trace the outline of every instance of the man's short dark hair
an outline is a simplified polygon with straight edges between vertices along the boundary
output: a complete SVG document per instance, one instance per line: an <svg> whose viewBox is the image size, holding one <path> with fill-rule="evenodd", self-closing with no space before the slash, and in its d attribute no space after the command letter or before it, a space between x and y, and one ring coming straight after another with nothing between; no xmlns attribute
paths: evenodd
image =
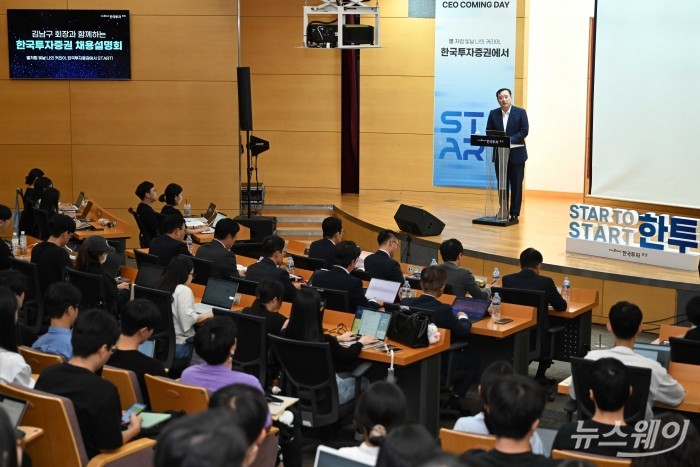
<svg viewBox="0 0 700 467"><path fill-rule="evenodd" d="M340 241L334 248L334 264L347 268L350 264L360 256L361 250L359 246L354 241Z"/></svg>
<svg viewBox="0 0 700 467"><path fill-rule="evenodd" d="M0 203L0 220L4 221L9 220L12 216L12 211L8 206L2 205Z"/></svg>
<svg viewBox="0 0 700 467"><path fill-rule="evenodd" d="M26 276L18 271L13 269L8 269L0 271L0 286L4 286L7 287L13 291L15 295L19 296L27 292L28 288L28 285Z"/></svg>
<svg viewBox="0 0 700 467"><path fill-rule="evenodd" d="M445 285L447 278L447 272L437 266L429 266L422 269L420 281L422 290L425 292L437 292Z"/></svg>
<svg viewBox="0 0 700 467"><path fill-rule="evenodd" d="M145 197L155 185L152 182L148 181L142 181L137 187L135 191L136 196L142 201Z"/></svg>
<svg viewBox="0 0 700 467"><path fill-rule="evenodd" d="M80 290L70 283L64 282L59 282L50 285L44 294L45 308L50 318L60 319L64 314L69 306L79 306L82 296Z"/></svg>
<svg viewBox="0 0 700 467"><path fill-rule="evenodd" d="M285 243L284 239L276 235L271 235L264 238L262 242L262 253L264 257L269 258L273 256L275 252L283 252L285 247Z"/></svg>
<svg viewBox="0 0 700 467"><path fill-rule="evenodd" d="M70 217L66 215L62 214L54 214L49 220L49 232L50 236L55 238L61 235L66 232L73 233L76 231L76 225L74 220Z"/></svg>
<svg viewBox="0 0 700 467"><path fill-rule="evenodd" d="M629 398L630 394L630 379L628 370L623 363L614 358L604 358L594 361L588 373L590 386L595 400L595 404L600 410L610 412L622 409Z"/></svg>
<svg viewBox="0 0 700 467"><path fill-rule="evenodd" d="M141 328L156 329L160 322L160 313L155 304L148 300L142 299L135 299L129 303L125 310L121 314L121 333L126 336L134 336Z"/></svg>
<svg viewBox="0 0 700 467"><path fill-rule="evenodd" d="M496 381L508 375L514 374L514 370L511 364L504 360L500 360L492 363L484 369L481 375L479 384L480 388L480 394L484 403L487 403L487 399L488 393Z"/></svg>
<svg viewBox="0 0 700 467"><path fill-rule="evenodd" d="M520 264L521 268L533 268L537 267L542 264L543 260L542 254L537 250L533 248L527 248L521 252L520 257Z"/></svg>
<svg viewBox="0 0 700 467"><path fill-rule="evenodd" d="M231 347L235 344L237 336L237 330L235 325L231 318L224 316L215 316L201 327L195 334L194 345L197 354L205 360L209 365L219 365L224 363L231 355Z"/></svg>
<svg viewBox="0 0 700 467"><path fill-rule="evenodd" d="M333 237L337 233L342 232L342 221L338 217L332 216L324 219L322 223L322 229L324 238L329 238Z"/></svg>
<svg viewBox="0 0 700 467"><path fill-rule="evenodd" d="M626 301L619 301L610 308L609 315L609 321L614 335L619 339L628 340L636 336L638 330L642 322L643 316L640 308L636 305Z"/></svg>
<svg viewBox="0 0 700 467"><path fill-rule="evenodd" d="M165 217L162 222L161 227L163 234L170 234L176 231L176 230L184 228L185 221L183 217L179 215L176 214Z"/></svg>
<svg viewBox="0 0 700 467"><path fill-rule="evenodd" d="M463 253L463 247L462 243L458 240L453 238L445 241L440 245L439 250L443 261L456 261L459 255L459 254Z"/></svg>
<svg viewBox="0 0 700 467"><path fill-rule="evenodd" d="M239 224L234 220L229 218L225 218L219 220L216 224L214 235L215 239L224 240L229 234L233 237L239 232L240 228Z"/></svg>
<svg viewBox="0 0 700 467"><path fill-rule="evenodd" d="M377 237L377 241L380 246L393 239L399 240L397 235L396 232L386 229L381 231L380 231Z"/></svg>
<svg viewBox="0 0 700 467"><path fill-rule="evenodd" d="M500 88L496 93L497 98L498 98L499 94L504 91L507 91L510 96L512 97L512 93L510 89L508 88Z"/></svg>
<svg viewBox="0 0 700 467"><path fill-rule="evenodd" d="M494 436L517 440L522 440L532 428L533 423L541 417L545 406L546 395L542 387L529 378L516 374L506 376L496 381L486 397L489 401L487 415Z"/></svg>
<svg viewBox="0 0 700 467"><path fill-rule="evenodd" d="M686 317L690 322L696 326L700 326L700 296L693 296L687 303L685 309Z"/></svg>
<svg viewBox="0 0 700 467"><path fill-rule="evenodd" d="M233 411L236 419L236 425L242 428L245 433L249 445L256 441L266 424L269 411L265 396L258 389L246 384L234 384L224 387L218 390L210 397L209 408L225 407Z"/></svg>
<svg viewBox="0 0 700 467"><path fill-rule="evenodd" d="M115 318L103 310L97 309L92 309L80 312L74 324L71 341L74 356L86 358L96 353L104 344L110 348L116 345L119 335L119 326Z"/></svg>

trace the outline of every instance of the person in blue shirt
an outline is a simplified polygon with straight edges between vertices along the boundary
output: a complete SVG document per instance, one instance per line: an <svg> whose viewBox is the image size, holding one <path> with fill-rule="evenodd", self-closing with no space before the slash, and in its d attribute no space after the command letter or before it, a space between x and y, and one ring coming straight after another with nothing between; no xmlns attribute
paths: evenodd
<svg viewBox="0 0 700 467"><path fill-rule="evenodd" d="M81 298L81 292L72 284L65 282L59 282L51 285L47 290L44 297L46 310L50 317L50 326L46 334L42 335L32 346L33 349L43 352L62 356L66 360L72 358L71 329L78 315Z"/></svg>

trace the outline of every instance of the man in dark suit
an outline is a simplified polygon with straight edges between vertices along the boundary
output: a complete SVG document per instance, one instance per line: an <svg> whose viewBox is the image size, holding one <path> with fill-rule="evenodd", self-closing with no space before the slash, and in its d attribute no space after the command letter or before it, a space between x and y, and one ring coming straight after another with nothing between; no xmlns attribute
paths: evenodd
<svg viewBox="0 0 700 467"><path fill-rule="evenodd" d="M152 205L158 198L157 192L153 183L149 181L144 181L138 185L135 191L136 196L141 200L136 210L143 228L145 230L142 234L147 242L149 242L159 235L160 229L160 224L163 220L163 216L153 210Z"/></svg>
<svg viewBox="0 0 700 467"><path fill-rule="evenodd" d="M276 235L272 235L264 238L262 242L262 250L263 258L256 263L249 266L246 271L246 279L255 282L259 282L267 278L279 280L284 287L284 300L289 302L293 301L296 296L297 289L295 285L291 280L289 274L285 269L280 267L286 255L284 239Z"/></svg>
<svg viewBox="0 0 700 467"><path fill-rule="evenodd" d="M189 256L193 256L184 241L186 227L183 217L176 215L166 216L163 222L162 227L164 234L157 237L152 240L149 246L149 253L158 257L160 265L166 266L175 257L181 254Z"/></svg>
<svg viewBox="0 0 700 467"><path fill-rule="evenodd" d="M504 276L502 279L503 287L537 291L544 291L549 305L553 307L555 311L565 311L568 306L567 301L559 293L554 282L551 278L540 275L543 258L542 254L537 250L533 248L527 248L520 255L520 261L521 271L517 273ZM543 316L538 316L538 331L541 335L541 351L543 355L549 355L551 348L551 343L548 337L549 320L546 314ZM540 360L536 376L536 378L541 380L545 378L545 373L551 364L552 360Z"/></svg>
<svg viewBox="0 0 700 467"><path fill-rule="evenodd" d="M472 327L465 312L459 312L456 316L452 311L452 307L437 300L443 294L447 277L447 273L437 266L428 266L421 271L421 286L423 293L420 297L401 299L401 305L425 309L432 311L432 322L439 328L449 329L452 341L467 341ZM452 371L465 370L465 375L463 379L454 383L453 391L448 402L449 408L458 409L460 401L466 394L470 386L477 376L479 365L478 357L468 347L453 352L453 364ZM441 358L443 375L447 370L448 358Z"/></svg>
<svg viewBox="0 0 700 467"><path fill-rule="evenodd" d="M377 241L380 247L376 252L366 257L364 263L365 270L371 277L396 282L403 283L405 279L401 270L399 263L393 259L393 255L399 248L399 243L397 235L394 231L388 230L383 230L378 234Z"/></svg>
<svg viewBox="0 0 700 467"><path fill-rule="evenodd" d="M505 131L506 136L510 137L511 145L517 144L522 146L510 149L507 170L507 190L510 190L510 197L509 210L510 220L517 222L520 214L522 198L522 186L524 177L525 163L528 157L525 145L525 139L528 134L529 126L527 115L524 109L516 107L511 104L511 91L505 87L497 91L497 97L500 107L489 112L486 130L494 130ZM496 173L498 173L498 159L495 157Z"/></svg>
<svg viewBox="0 0 700 467"><path fill-rule="evenodd" d="M240 229L239 224L234 220L229 218L225 218L218 221L215 228L214 236L214 240L199 247L195 256L199 258L213 262L211 274L211 277L215 278L228 280L231 277L240 277L237 267L236 256L231 250Z"/></svg>
<svg viewBox="0 0 700 467"><path fill-rule="evenodd" d="M309 248L308 256L311 258L321 259L326 261L325 268L330 270L334 264L334 248L342 239L343 233L342 222L339 218L332 216L324 219L322 223L323 238L312 242Z"/></svg>
<svg viewBox="0 0 700 467"><path fill-rule="evenodd" d="M350 311L354 312L358 306L367 307L378 307L377 302L371 302L366 298L362 281L351 274L355 267L356 261L360 254L361 250L357 244L351 241L342 241L334 246L334 260L336 264L328 271L321 270L316 272L312 279L312 285L316 287L336 290L347 291L349 300Z"/></svg>

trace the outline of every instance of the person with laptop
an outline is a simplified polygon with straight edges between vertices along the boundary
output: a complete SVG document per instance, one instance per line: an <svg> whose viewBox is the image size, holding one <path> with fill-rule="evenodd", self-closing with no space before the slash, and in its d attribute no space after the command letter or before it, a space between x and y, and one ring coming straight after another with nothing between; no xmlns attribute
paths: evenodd
<svg viewBox="0 0 700 467"><path fill-rule="evenodd" d="M240 226L235 220L228 218L223 218L217 222L214 232L214 239L210 242L204 244L199 247L196 253L195 257L214 262L213 263L210 277L229 280L232 277L236 278L240 277L237 265L236 255L231 249L235 242L237 234L240 230Z"/></svg>
<svg viewBox="0 0 700 467"><path fill-rule="evenodd" d="M166 267L172 259L179 255L192 256L185 242L185 225L184 218L178 215L166 216L162 223L162 228L163 234L152 239L149 248L149 253L158 257L159 263Z"/></svg>
<svg viewBox="0 0 700 467"><path fill-rule="evenodd" d="M5 241L0 241L0 270L9 269L13 266L10 259L14 257L11 249ZM2 234L10 224L13 214L11 209L4 205L0 205L0 234Z"/></svg>
<svg viewBox="0 0 700 467"><path fill-rule="evenodd" d="M430 266L422 269L420 282L423 293L420 297L405 298L400 301L402 306L414 307L432 311L432 322L439 328L449 329L452 341L467 341L471 330L471 324L466 313L460 311L455 316L451 306L440 302L438 298L443 294L447 277L447 273L437 266ZM458 351L453 351L452 371L464 370L465 376L460 380L455 382L447 406L452 409L460 409L460 400L464 398L470 386L477 376L479 365L478 357L468 346ZM441 370L445 378L450 378L446 375L449 358L441 358Z"/></svg>
<svg viewBox="0 0 700 467"><path fill-rule="evenodd" d="M177 207L182 201L183 197L182 193L184 189L179 185L175 183L171 183L166 186L165 192L159 196L158 200L165 203L160 212L163 216L177 215L184 217L182 212ZM205 225L196 227L186 228L186 234L190 235L202 232L209 229L209 227Z"/></svg>
<svg viewBox="0 0 700 467"><path fill-rule="evenodd" d="M31 369L22 356L18 353L17 338L15 328L18 318L19 302L15 293L9 288L4 286L0 286L0 382L13 383L30 388L34 386Z"/></svg>
<svg viewBox="0 0 700 467"><path fill-rule="evenodd" d="M342 240L343 232L342 221L338 217L332 216L324 219L322 223L323 238L312 242L309 248L308 256L311 258L321 259L326 261L325 269L333 268L334 263L334 247Z"/></svg>
<svg viewBox="0 0 700 467"><path fill-rule="evenodd" d="M395 252L399 250L399 243L397 235L393 230L383 230L378 234L377 241L380 247L376 252L366 257L364 262L365 270L371 277L390 281L404 283L404 277L398 262L393 259Z"/></svg>
<svg viewBox="0 0 700 467"><path fill-rule="evenodd" d="M255 282L259 282L267 278L277 279L283 284L285 292L284 295L284 300L289 302L293 301L297 293L297 286L292 282L289 274L284 268L280 267L283 263L284 257L286 256L285 243L284 239L276 235L272 235L264 238L262 242L262 259L248 267L246 271L246 279Z"/></svg>
<svg viewBox="0 0 700 467"><path fill-rule="evenodd" d="M158 236L160 231L159 225L161 216L154 211L152 205L158 198L157 192L153 183L149 181L142 181L137 187L135 191L136 196L139 198L140 202L136 210L142 225L145 230L143 234L147 237L149 241Z"/></svg>
<svg viewBox="0 0 700 467"><path fill-rule="evenodd" d="M440 254L443 261L438 267L446 271L447 275L447 279L446 283L452 287L452 294L458 296L462 296L468 293L471 297L479 299L489 300L491 295L490 287L480 288L473 274L469 269L461 267L462 254L464 249L462 243L458 240L453 238L442 242L439 248Z"/></svg>
<svg viewBox="0 0 700 467"><path fill-rule="evenodd" d="M44 307L50 318L50 326L47 332L31 345L33 349L46 353L60 355L66 360L72 358L71 329L78 315L82 294L74 285L66 282L60 282L51 285L44 295Z"/></svg>
<svg viewBox="0 0 700 467"><path fill-rule="evenodd" d="M651 369L651 376L650 389L645 418L650 420L653 416L652 407L655 402L660 402L670 406L677 406L684 400L685 391L682 385L668 374L667 370L656 361L638 354L633 351L636 338L642 331L643 317L642 312L638 306L626 301L619 301L610 308L608 319L607 330L613 334L615 346L611 349L592 350L584 358L594 360L605 358L614 358L621 361L624 365ZM573 382L569 387L569 393L572 399L576 399Z"/></svg>
<svg viewBox="0 0 700 467"><path fill-rule="evenodd" d="M72 218L66 215L58 214L49 219L49 239L38 244L33 247L31 255L31 262L36 264L38 271L40 288L43 294L51 284L63 281L63 273L65 268L72 268L72 263L66 246L70 240L71 236L76 231L76 225Z"/></svg>

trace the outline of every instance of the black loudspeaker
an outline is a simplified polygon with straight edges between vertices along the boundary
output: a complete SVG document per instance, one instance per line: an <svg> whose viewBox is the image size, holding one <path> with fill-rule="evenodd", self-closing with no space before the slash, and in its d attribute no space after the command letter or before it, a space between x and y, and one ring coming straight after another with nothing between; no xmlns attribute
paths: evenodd
<svg viewBox="0 0 700 467"><path fill-rule="evenodd" d="M261 242L266 237L276 233L277 218L273 217L253 216L249 217L242 215L234 218L236 222L249 228L250 230L250 240L253 242Z"/></svg>
<svg viewBox="0 0 700 467"><path fill-rule="evenodd" d="M400 230L418 236L434 236L442 234L445 224L433 215L423 209L407 205L401 204L394 216L394 218Z"/></svg>
<svg viewBox="0 0 700 467"><path fill-rule="evenodd" d="M239 123L241 131L253 131L252 110L251 90L250 75L250 67L237 67L238 93Z"/></svg>

